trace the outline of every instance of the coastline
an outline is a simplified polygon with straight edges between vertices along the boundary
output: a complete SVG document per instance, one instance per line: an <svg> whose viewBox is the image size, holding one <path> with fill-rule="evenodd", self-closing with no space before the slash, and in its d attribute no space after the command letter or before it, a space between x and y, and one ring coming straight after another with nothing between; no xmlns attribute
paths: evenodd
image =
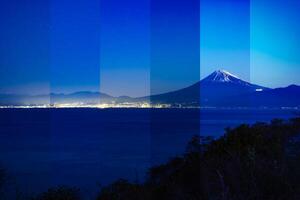
<svg viewBox="0 0 300 200"><path fill-rule="evenodd" d="M209 106L211 107L205 106L204 107L198 106L178 106L166 105L162 105L157 105L138 106L116 105L23 105L17 106L13 105L5 106L0 106L0 109L77 109L75 108L82 109L190 109L209 110L287 110L300 111L300 107L217 107Z"/></svg>

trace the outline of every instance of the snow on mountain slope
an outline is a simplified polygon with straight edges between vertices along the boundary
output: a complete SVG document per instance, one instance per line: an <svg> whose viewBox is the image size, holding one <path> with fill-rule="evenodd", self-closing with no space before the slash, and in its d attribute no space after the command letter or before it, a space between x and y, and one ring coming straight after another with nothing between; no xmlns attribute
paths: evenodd
<svg viewBox="0 0 300 200"><path fill-rule="evenodd" d="M205 78L200 82L204 83L208 82L223 83L231 83L243 85L250 86L254 85L250 83L241 79L237 76L232 74L229 72L225 70L217 70ZM262 86L261 88L263 88Z"/></svg>
<svg viewBox="0 0 300 200"><path fill-rule="evenodd" d="M141 102L149 102L153 104L167 104L184 106L231 107L262 107L300 106L300 86L293 85L283 88L272 89L250 83L241 79L225 70L217 70L202 80L188 87L167 93L136 98L126 97L128 96L115 97L105 94L97 92L78 92L70 94L56 94L32 96L28 95L0 95L0 105L35 105L51 103L79 103L77 102L88 104L106 103Z"/></svg>
<svg viewBox="0 0 300 200"><path fill-rule="evenodd" d="M263 87L258 85L252 84L239 78L238 76L234 75L229 72L225 70L217 70L202 80L201 79L201 83L205 85L209 83L210 84L220 85L221 82L224 85L228 84L229 85L238 85L242 87L245 87L249 89L251 88L251 90L258 91L268 90L270 88Z"/></svg>
<svg viewBox="0 0 300 200"><path fill-rule="evenodd" d="M242 99L243 95L254 92L269 90L269 88L264 87L247 82L228 72L224 70L217 70L202 80L191 86L175 91L163 94L151 96L150 98L152 103L187 103L189 102L194 104L196 103L209 106L213 106L220 103L221 98L223 102L224 100L233 97Z"/></svg>
<svg viewBox="0 0 300 200"><path fill-rule="evenodd" d="M234 82L242 80L236 76L232 74L227 71L223 70L217 70L215 71L207 77L204 79L203 80L203 81L207 81L224 82Z"/></svg>

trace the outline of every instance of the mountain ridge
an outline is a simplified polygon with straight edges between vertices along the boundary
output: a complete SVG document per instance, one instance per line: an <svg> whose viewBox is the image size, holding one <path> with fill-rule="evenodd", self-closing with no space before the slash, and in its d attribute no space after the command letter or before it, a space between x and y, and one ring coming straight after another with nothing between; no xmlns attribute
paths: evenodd
<svg viewBox="0 0 300 200"><path fill-rule="evenodd" d="M115 97L105 93L88 91L80 91L67 94L61 93L51 93L48 95L10 95L0 94L0 105L20 105L53 104L70 104L74 103L87 104L93 104L106 103L111 104L134 103L138 103L147 102L151 104L168 104L175 107L201 107L199 106L208 107L259 107L268 106L273 107L296 106L300 106L300 86L293 84L286 87L275 88L273 89L258 85L245 81L225 70L216 70L205 78L187 87L181 89L160 94L138 97L123 96Z"/></svg>

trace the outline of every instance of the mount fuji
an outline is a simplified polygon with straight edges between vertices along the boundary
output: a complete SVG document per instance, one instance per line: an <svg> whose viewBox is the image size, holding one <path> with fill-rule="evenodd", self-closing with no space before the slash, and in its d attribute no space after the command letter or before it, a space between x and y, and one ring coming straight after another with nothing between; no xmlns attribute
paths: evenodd
<svg viewBox="0 0 300 200"><path fill-rule="evenodd" d="M223 70L216 70L205 78L188 87L174 91L161 94L135 98L125 96L115 97L99 92L79 92L68 94L56 94L29 96L31 95L10 95L0 94L0 106L11 105L40 105L52 103L53 104L78 103L86 105L94 105L99 103L118 104L132 104L148 102L152 105L159 104L167 104L173 107L257 107L277 108L282 107L295 107L300 108L300 86L295 85L291 85L287 87L273 89L254 84L243 80L227 71Z"/></svg>
<svg viewBox="0 0 300 200"><path fill-rule="evenodd" d="M230 97L232 98L237 97L241 98L242 95L270 90L270 88L265 87L253 84L243 80L232 74L224 70L217 70L199 82L200 86L199 85L200 91L201 103L211 105L219 105L223 100L223 102Z"/></svg>
<svg viewBox="0 0 300 200"><path fill-rule="evenodd" d="M183 89L163 94L151 96L150 95L151 103L166 103L173 104L190 105L213 106L226 106L230 106L229 100L233 98L237 98L241 99L243 95L247 95L250 93L254 93L266 91L270 90L270 88L265 87L253 84L243 80L232 74L224 70L217 70L202 80L191 86Z"/></svg>

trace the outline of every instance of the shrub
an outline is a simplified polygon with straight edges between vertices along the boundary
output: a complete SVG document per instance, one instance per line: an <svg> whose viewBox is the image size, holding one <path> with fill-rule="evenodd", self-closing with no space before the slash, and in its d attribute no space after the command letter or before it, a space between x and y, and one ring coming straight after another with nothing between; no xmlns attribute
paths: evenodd
<svg viewBox="0 0 300 200"><path fill-rule="evenodd" d="M80 200L80 193L79 189L72 187L62 186L58 186L60 187L51 188L39 195L35 198L32 200Z"/></svg>

